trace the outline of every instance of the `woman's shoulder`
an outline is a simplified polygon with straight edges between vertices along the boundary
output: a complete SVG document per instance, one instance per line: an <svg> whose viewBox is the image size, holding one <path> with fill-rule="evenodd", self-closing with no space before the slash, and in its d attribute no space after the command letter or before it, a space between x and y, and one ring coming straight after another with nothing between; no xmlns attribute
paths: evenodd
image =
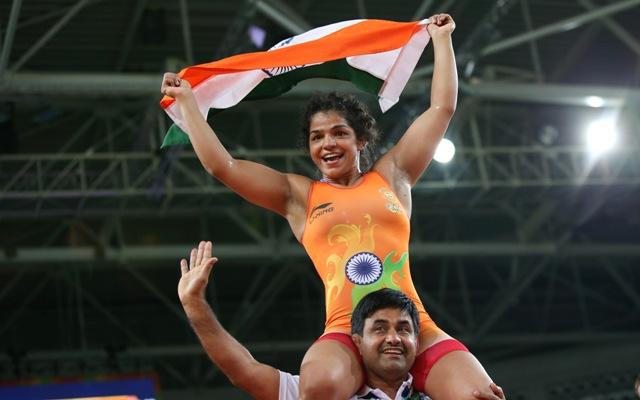
<svg viewBox="0 0 640 400"><path fill-rule="evenodd" d="M377 177L382 180L388 185L392 187L394 186L394 178L393 171L389 168L387 168L383 165L375 164L371 170L366 173Z"/></svg>
<svg viewBox="0 0 640 400"><path fill-rule="evenodd" d="M315 181L305 176L291 173L286 174L288 180L291 191L291 195L298 200L301 200L306 203L307 195L311 187Z"/></svg>
<svg viewBox="0 0 640 400"><path fill-rule="evenodd" d="M315 181L310 178L306 176L298 174L292 173L287 173L285 174L288 180L291 185L301 185L308 186L310 185Z"/></svg>

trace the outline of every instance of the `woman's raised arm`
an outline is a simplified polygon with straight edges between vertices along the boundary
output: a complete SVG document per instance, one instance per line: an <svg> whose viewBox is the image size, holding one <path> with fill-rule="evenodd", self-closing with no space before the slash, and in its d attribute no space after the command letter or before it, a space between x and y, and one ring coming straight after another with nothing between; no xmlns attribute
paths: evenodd
<svg viewBox="0 0 640 400"><path fill-rule="evenodd" d="M458 85L457 71L451 35L456 26L453 20L448 14L437 14L430 18L432 22L426 27L431 37L434 51L434 69L431 88L431 106L413 122L396 145L379 160L376 169L381 169L382 174L391 177L394 182L400 176L408 186L414 186L430 162L437 146L444 135L450 121L456 108Z"/></svg>
<svg viewBox="0 0 640 400"><path fill-rule="evenodd" d="M161 89L162 93L175 99L186 122L186 132L201 163L207 172L215 177L232 190L250 202L273 211L283 216L287 217L292 200L304 201L296 198L296 191L292 189L292 184L294 185L307 178L280 172L261 164L246 160L234 159L222 144L213 130L199 112L190 84L173 73L165 73Z"/></svg>

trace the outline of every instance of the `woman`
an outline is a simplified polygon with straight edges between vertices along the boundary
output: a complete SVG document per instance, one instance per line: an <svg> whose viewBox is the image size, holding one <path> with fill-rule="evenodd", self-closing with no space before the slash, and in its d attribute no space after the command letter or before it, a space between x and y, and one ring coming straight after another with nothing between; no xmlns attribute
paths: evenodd
<svg viewBox="0 0 640 400"><path fill-rule="evenodd" d="M324 335L311 346L303 360L300 372L300 399L345 399L355 394L364 381L360 357L350 339L350 314L359 299L369 292L385 286L399 288L415 301L420 311L420 347L412 373L415 387L437 400L474 399L474 393L488 387L491 380L475 357L460 343L439 329L429 317L419 299L410 278L408 260L409 221L411 210L411 190L426 168L453 115L457 97L457 76L451 37L455 24L448 14L437 14L427 28L431 36L435 55L430 107L414 121L397 144L374 163L370 172L362 174L359 157L369 149L376 137L375 121L354 97L332 94L314 99L309 104L303 129L311 159L323 175L320 183L296 174L285 174L251 161L234 159L223 146L199 112L188 82L181 80L174 74L165 74L161 92L175 99L186 121L188 135L199 159L207 171L248 201L273 211L286 218L296 238L303 244L325 284L327 315ZM382 348L380 356L393 361L393 355Z"/></svg>

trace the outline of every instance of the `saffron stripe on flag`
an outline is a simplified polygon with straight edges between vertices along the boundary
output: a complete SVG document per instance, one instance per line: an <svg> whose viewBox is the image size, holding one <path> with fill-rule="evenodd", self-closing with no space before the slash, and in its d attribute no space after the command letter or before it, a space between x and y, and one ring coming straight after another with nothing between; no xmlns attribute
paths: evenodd
<svg viewBox="0 0 640 400"><path fill-rule="evenodd" d="M313 78L324 78L348 81L352 82L356 87L368 93L376 95L382 86L384 81L362 70L353 67L348 64L347 60L342 59L334 61L303 68L299 68L264 80L245 97L242 101L261 100L276 97L287 92L301 81ZM169 129L163 141L161 148L181 144L189 144L190 142L187 134L177 125L173 124ZM215 115L226 109L219 109L211 108L211 115Z"/></svg>
<svg viewBox="0 0 640 400"><path fill-rule="evenodd" d="M397 101L430 38L425 27L430 21L408 22L397 22L381 20L353 20L320 27L285 40L265 52L242 54L216 61L186 68L178 74L190 83L200 112L206 118L210 109L217 110L233 107L241 101L246 100L274 97L286 92L302 80L318 77L351 81L356 87L378 96L380 106L383 112L393 106ZM174 99L165 96L160 103L177 126L170 128L162 147L189 142L183 131L185 125L180 108Z"/></svg>

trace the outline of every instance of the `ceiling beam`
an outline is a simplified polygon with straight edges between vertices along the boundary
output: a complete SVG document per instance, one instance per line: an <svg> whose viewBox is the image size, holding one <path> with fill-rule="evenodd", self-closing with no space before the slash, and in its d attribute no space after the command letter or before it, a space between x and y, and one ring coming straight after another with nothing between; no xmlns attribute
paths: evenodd
<svg viewBox="0 0 640 400"><path fill-rule="evenodd" d="M640 42L630 33L614 20L609 17L602 18L602 23L619 39L630 49L637 55L635 56L640 56ZM579 0L579 3L588 10L594 10L598 7L589 0Z"/></svg>
<svg viewBox="0 0 640 400"><path fill-rule="evenodd" d="M616 2L612 4L595 9L539 28L519 35L496 42L482 49L480 53L484 56L500 52L543 37L575 29L585 24L622 11L640 5L640 0L627 0Z"/></svg>
<svg viewBox="0 0 640 400"><path fill-rule="evenodd" d="M504 334L490 335L482 340L481 345L508 345L565 344L577 343L594 344L599 343L603 346L598 346L605 354L611 348L618 346L632 350L639 346L634 344L638 333L632 332L574 332L556 333L548 332L543 335L539 334ZM118 357L146 358L196 356L206 354L199 344L147 345L137 343L137 346L127 348L118 353ZM48 350L33 351L27 352L21 360L27 362L58 362L62 360L82 360L107 358L111 356L107 350L99 348L92 349ZM274 341L247 342L243 345L252 353L295 352L306 351L311 344L310 340L272 340ZM4 351L0 356L0 363L12 363L13 361ZM472 337L458 336L458 338L466 343L478 343ZM540 363L541 367L550 363ZM550 357L550 353L542 357ZM522 368L514 370L522 372ZM496 365L502 365L499 361ZM583 354L579 352L575 355Z"/></svg>
<svg viewBox="0 0 640 400"><path fill-rule="evenodd" d="M182 31L184 46L186 61L188 65L193 65L194 63L193 48L191 36L190 20L189 16L187 3L186 0L180 0L180 10Z"/></svg>
<svg viewBox="0 0 640 400"><path fill-rule="evenodd" d="M160 97L159 88L161 78L160 74L104 74L79 73L15 73L0 78L0 94L3 98L51 95L57 98L65 96L103 98L116 98L124 96L137 96L144 97L156 95ZM610 86L512 83L487 81L473 84L461 82L460 89L468 96L498 100L586 106L586 98L590 96L600 96L604 101L604 106L621 106L627 98L633 97L640 98L640 90ZM300 84L290 92L289 96L301 96L306 97L320 90L327 90L326 80L314 79ZM425 95L424 82L414 82L409 83L403 93L404 97ZM331 90L357 91L352 85L346 82L332 81Z"/></svg>
<svg viewBox="0 0 640 400"><path fill-rule="evenodd" d="M17 22L20 11L22 0L13 0L13 1L6 31L4 35L4 42L0 51L0 77L4 75L8 62L10 54L17 25Z"/></svg>
<svg viewBox="0 0 640 400"><path fill-rule="evenodd" d="M256 3L257 10L266 16L270 18L279 25L293 35L297 35L310 30L313 28L306 20L287 5L278 0L257 0Z"/></svg>
<svg viewBox="0 0 640 400"><path fill-rule="evenodd" d="M505 242L424 242L411 244L412 257L483 257L506 256L550 256L583 257L605 256L614 257L640 257L640 244L607 244L603 243L561 244L553 242L531 243ZM126 246L119 248L98 249L93 247L20 247L15 250L0 250L0 264L31 264L82 263L90 261L120 262L176 260L187 255L193 244L175 245L143 246ZM290 243L276 246L256 244L216 244L216 251L219 257L241 260L257 259L308 258L301 245Z"/></svg>
<svg viewBox="0 0 640 400"><path fill-rule="evenodd" d="M506 101L519 101L546 104L552 104L578 106L587 106L587 98L594 96L602 98L604 107L619 107L624 105L627 99L640 96L640 90L632 90L610 86L567 85L555 84L526 84L516 83L486 82L475 84L461 82L460 87L462 92L469 96L476 98Z"/></svg>
<svg viewBox="0 0 640 400"><path fill-rule="evenodd" d="M43 35L22 55L20 59L11 66L11 72L16 72L51 39L56 35L58 31L64 27L75 15L85 7L90 4L97 1L102 1L100 0L79 0L78 2L69 8L67 12L57 23L50 27L48 31Z"/></svg>

